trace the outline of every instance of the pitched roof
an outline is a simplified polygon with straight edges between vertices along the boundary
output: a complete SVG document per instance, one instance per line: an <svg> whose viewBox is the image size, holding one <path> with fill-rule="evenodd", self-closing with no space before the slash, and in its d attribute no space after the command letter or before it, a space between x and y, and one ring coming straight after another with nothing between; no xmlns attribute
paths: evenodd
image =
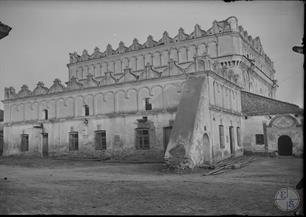
<svg viewBox="0 0 306 217"><path fill-rule="evenodd" d="M1 39L7 36L11 30L12 28L7 25L6 25L1 22L0 23L0 39Z"/></svg>
<svg viewBox="0 0 306 217"><path fill-rule="evenodd" d="M252 93L243 91L241 91L241 100L242 114L248 116L272 115L279 114L284 114L293 113L295 114L300 113L298 114L303 114L303 109L302 109L298 106L294 104L289 103L266 97Z"/></svg>

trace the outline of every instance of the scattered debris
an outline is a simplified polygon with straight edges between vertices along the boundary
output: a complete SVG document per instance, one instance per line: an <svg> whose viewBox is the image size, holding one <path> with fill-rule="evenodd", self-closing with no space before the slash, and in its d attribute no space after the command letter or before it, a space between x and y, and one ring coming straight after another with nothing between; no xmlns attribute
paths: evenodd
<svg viewBox="0 0 306 217"><path fill-rule="evenodd" d="M257 158L253 157L242 156L240 157L231 157L221 161L211 166L211 168L215 168L212 170L205 174L202 175L204 176L211 175L215 175L219 174L224 173L226 169L238 169L246 166L256 159Z"/></svg>

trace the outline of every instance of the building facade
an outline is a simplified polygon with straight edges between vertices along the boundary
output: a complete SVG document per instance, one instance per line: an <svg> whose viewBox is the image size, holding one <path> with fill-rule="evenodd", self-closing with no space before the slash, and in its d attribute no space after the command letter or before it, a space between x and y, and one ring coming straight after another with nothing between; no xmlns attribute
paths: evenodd
<svg viewBox="0 0 306 217"><path fill-rule="evenodd" d="M81 56L75 52L70 54L68 66L69 80L63 84L59 79L55 79L53 85L47 89L42 82L38 82L37 87L32 91L24 84L17 93L13 87L5 88L4 109L4 155L27 153L31 154L36 153L43 156L68 155L104 156L109 155L122 157L131 155L143 158L178 160L186 159L191 167L207 162L217 161L243 152L243 116L241 104L241 90L269 98L274 98L277 85L274 77L275 73L273 63L263 50L259 37L253 39L239 24L235 16L222 21L214 21L212 27L206 31L195 25L193 32L187 35L181 27L173 38L165 31L157 42L150 35L142 45L135 38L130 46L126 46L121 42L116 50L109 44L103 53L96 47L91 55L85 49Z"/></svg>

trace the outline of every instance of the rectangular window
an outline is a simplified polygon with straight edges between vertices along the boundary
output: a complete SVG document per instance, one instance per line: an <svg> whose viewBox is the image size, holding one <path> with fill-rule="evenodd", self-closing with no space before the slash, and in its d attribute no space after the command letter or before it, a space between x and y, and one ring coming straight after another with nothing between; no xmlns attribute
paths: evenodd
<svg viewBox="0 0 306 217"><path fill-rule="evenodd" d="M136 129L136 149L142 149L144 150L149 149L149 129Z"/></svg>
<svg viewBox="0 0 306 217"><path fill-rule="evenodd" d="M256 144L259 145L263 145L264 143L264 135L262 134L257 134L255 135L256 139Z"/></svg>
<svg viewBox="0 0 306 217"><path fill-rule="evenodd" d="M152 104L149 102L150 98L145 98L145 110L152 110Z"/></svg>
<svg viewBox="0 0 306 217"><path fill-rule="evenodd" d="M219 125L219 136L220 144L220 148L224 148L225 147L224 142L224 126L223 125Z"/></svg>
<svg viewBox="0 0 306 217"><path fill-rule="evenodd" d="M236 128L237 132L237 143L240 148L241 145L241 140L240 127L238 127Z"/></svg>
<svg viewBox="0 0 306 217"><path fill-rule="evenodd" d="M21 152L24 152L29 150L29 135L27 134L22 134L21 137Z"/></svg>
<svg viewBox="0 0 306 217"><path fill-rule="evenodd" d="M78 149L78 132L70 132L69 135L69 151L79 150Z"/></svg>
<svg viewBox="0 0 306 217"><path fill-rule="evenodd" d="M104 130L98 130L96 131L95 132L95 149L98 150L106 150L106 131Z"/></svg>
<svg viewBox="0 0 306 217"><path fill-rule="evenodd" d="M88 105L84 105L85 111L85 116L89 116L89 106Z"/></svg>

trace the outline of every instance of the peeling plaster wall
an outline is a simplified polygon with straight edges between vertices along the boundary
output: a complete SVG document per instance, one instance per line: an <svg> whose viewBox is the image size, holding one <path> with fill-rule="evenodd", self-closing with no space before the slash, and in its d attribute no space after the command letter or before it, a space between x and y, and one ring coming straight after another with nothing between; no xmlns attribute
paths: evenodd
<svg viewBox="0 0 306 217"><path fill-rule="evenodd" d="M198 113L201 94L205 77L191 77L186 81L181 98L178 108L177 114L171 134L167 149L165 153L165 159L174 164L178 164L184 159L188 159L190 167L193 167L202 160L200 156L195 151L194 143L196 139L195 131L194 128L198 128L201 126L197 126L196 119L198 117ZM196 154L196 156L192 155Z"/></svg>
<svg viewBox="0 0 306 217"><path fill-rule="evenodd" d="M211 132L212 137L211 135L212 151L211 149L212 154L212 158L214 162L217 162L221 160L226 158L231 157L231 154L234 154L234 156L238 156L243 154L242 136L244 132L243 128L241 125L241 117L236 115L229 114L225 114L221 112L213 110L210 110ZM229 127L231 127L231 125L234 129L234 136L233 134L234 140L233 146L234 148L234 153L231 153L230 144ZM221 147L220 142L219 125L223 125L224 127L224 147ZM240 129L240 138L238 138L237 131L238 126ZM240 147L238 144L238 139L240 139Z"/></svg>
<svg viewBox="0 0 306 217"><path fill-rule="evenodd" d="M267 132L268 136L267 135L268 145L268 150L269 152L278 151L278 140L280 136L285 135L289 136L291 139L293 145L293 149L292 151L293 155L295 155L299 156L303 154L303 132L301 127L294 127L286 129L281 129L273 127L271 128L267 128Z"/></svg>
<svg viewBox="0 0 306 217"><path fill-rule="evenodd" d="M244 130L243 137L243 146L246 151L255 152L271 152L278 151L278 140L280 136L285 135L289 136L291 139L293 147L293 155L301 156L303 153L303 130L301 121L302 117L297 118L290 115L275 115L277 116L270 116L270 118L267 116L248 116L248 118L243 120L243 126ZM296 121L292 126L286 127L277 127L273 125L274 121L280 118L289 118ZM256 144L256 134L264 134L265 138L266 144L260 145ZM263 124L267 125L266 126L266 135L264 132L264 128Z"/></svg>
<svg viewBox="0 0 306 217"><path fill-rule="evenodd" d="M263 122L267 124L270 120L267 116L248 116L247 119L243 119L243 142L244 150L254 152L265 152L265 146L264 144L260 145L256 144L256 134L264 134L263 126Z"/></svg>
<svg viewBox="0 0 306 217"><path fill-rule="evenodd" d="M155 131L150 142L150 150L135 150L135 128L137 128L137 119L141 119L142 115L134 115L98 118L88 118L88 124L84 124L84 118L72 120L66 120L64 119L58 122L44 122L43 124L45 133L48 133L49 152L49 156L68 155L81 155L96 156L115 153L115 152L127 155L128 154L137 153L147 158L149 154L152 159L163 159L164 150L163 137L163 128L169 126L169 121L172 121L175 117L175 112L170 113L166 112L165 113L147 114L148 120L153 122ZM14 125L4 127L5 132L5 145L3 155L22 154L20 149L21 143L21 133L29 134L29 151L23 154L36 154L41 155L42 151L42 129L37 128L33 128L33 124L25 124L23 125ZM95 150L94 137L94 131L99 129L102 130L106 130L107 151ZM69 151L69 132L77 130L79 141L79 151ZM120 140L118 143L118 137L119 136Z"/></svg>

